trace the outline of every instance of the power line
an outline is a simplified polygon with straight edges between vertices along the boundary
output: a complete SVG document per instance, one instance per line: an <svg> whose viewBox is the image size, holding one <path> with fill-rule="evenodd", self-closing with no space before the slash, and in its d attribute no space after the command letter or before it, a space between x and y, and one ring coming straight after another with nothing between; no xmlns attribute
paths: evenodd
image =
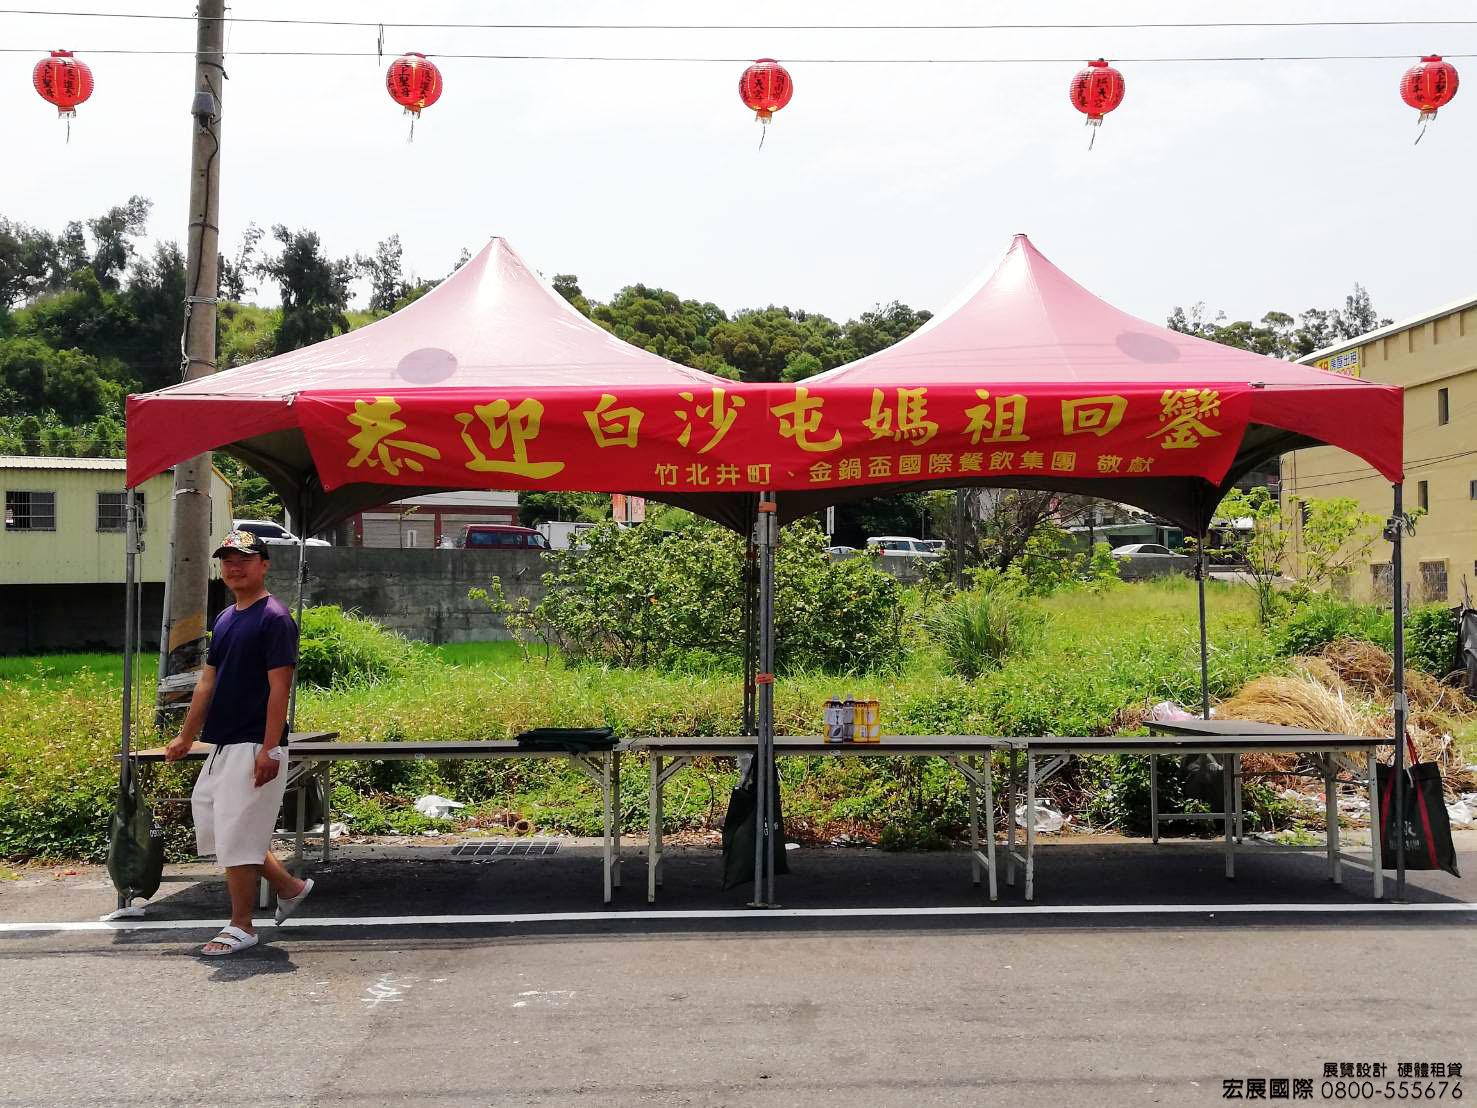
<svg viewBox="0 0 1477 1108"><path fill-rule="evenodd" d="M429 58L457 60L591 62L620 63L676 63L742 65L753 62L750 56L630 56L604 55L448 53L428 53ZM1064 57L965 57L955 58L837 57L783 59L789 65L1076 65L1082 63L1082 56ZM1221 56L1114 58L1117 64L1192 64L1274 62L1410 61L1411 53L1393 54L1247 55ZM380 51L268 50L234 50L233 57L349 58L382 57ZM77 48L74 54L134 56L194 56L194 49ZM50 47L0 47L0 54L46 54ZM1477 53L1450 52L1442 56L1456 60L1477 57Z"/></svg>
<svg viewBox="0 0 1477 1108"><path fill-rule="evenodd" d="M1290 29L1320 28L1477 26L1477 20L1447 19L1155 22L1097 23L848 24L704 24L626 23L504 23L341 20L227 16L230 23L279 25L470 30L521 30L744 31L910 31L1113 30ZM23 9L0 9L0 15L195 22L195 15Z"/></svg>

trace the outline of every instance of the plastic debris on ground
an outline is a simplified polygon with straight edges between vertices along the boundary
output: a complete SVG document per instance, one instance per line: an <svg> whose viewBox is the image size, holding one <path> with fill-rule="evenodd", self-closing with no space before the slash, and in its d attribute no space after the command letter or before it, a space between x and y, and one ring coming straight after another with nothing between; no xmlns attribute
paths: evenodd
<svg viewBox="0 0 1477 1108"><path fill-rule="evenodd" d="M427 818L436 819L450 819L455 810L465 808L466 804L433 794L420 796L414 803L415 810Z"/></svg>
<svg viewBox="0 0 1477 1108"><path fill-rule="evenodd" d="M1469 795L1447 806L1447 811L1449 819L1452 824L1470 824L1477 820L1477 798L1477 794L1467 794Z"/></svg>
<svg viewBox="0 0 1477 1108"><path fill-rule="evenodd" d="M1035 828L1038 833L1053 833L1061 830L1065 822L1065 818L1061 812L1042 801L1038 800L1035 805ZM1027 827L1027 806L1023 804L1018 806L1015 811L1016 826L1023 828Z"/></svg>

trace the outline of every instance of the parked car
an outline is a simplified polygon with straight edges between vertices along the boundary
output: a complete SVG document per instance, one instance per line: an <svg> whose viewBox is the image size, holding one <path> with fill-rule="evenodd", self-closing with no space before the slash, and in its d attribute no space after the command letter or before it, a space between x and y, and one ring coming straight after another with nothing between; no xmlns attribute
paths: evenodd
<svg viewBox="0 0 1477 1108"><path fill-rule="evenodd" d="M464 530L461 545L469 549L515 548L549 550L548 538L533 528L502 524L468 524Z"/></svg>
<svg viewBox="0 0 1477 1108"><path fill-rule="evenodd" d="M860 552L857 548L845 545L833 545L828 548L828 553L834 558L843 558L852 556Z"/></svg>
<svg viewBox="0 0 1477 1108"><path fill-rule="evenodd" d="M919 542L924 549L931 551L940 555L946 553L947 544L945 540L937 539L931 540L919 540Z"/></svg>
<svg viewBox="0 0 1477 1108"><path fill-rule="evenodd" d="M867 551L875 556L913 558L932 560L941 557L940 553L928 548L924 540L901 536L880 536L867 538Z"/></svg>
<svg viewBox="0 0 1477 1108"><path fill-rule="evenodd" d="M1120 546L1112 549L1111 553L1114 557L1123 558L1131 557L1152 558L1171 558L1188 560L1188 556L1176 553L1163 545L1151 543L1137 543Z"/></svg>
<svg viewBox="0 0 1477 1108"><path fill-rule="evenodd" d="M233 529L247 531L257 536L265 545L298 545L299 538L282 526L270 521L237 519L232 522ZM330 542L321 539L307 538L305 544L309 546L331 546Z"/></svg>

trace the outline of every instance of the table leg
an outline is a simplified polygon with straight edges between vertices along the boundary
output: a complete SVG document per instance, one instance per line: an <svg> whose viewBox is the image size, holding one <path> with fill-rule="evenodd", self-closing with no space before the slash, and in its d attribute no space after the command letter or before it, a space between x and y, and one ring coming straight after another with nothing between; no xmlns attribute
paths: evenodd
<svg viewBox="0 0 1477 1108"><path fill-rule="evenodd" d="M1325 775L1325 817L1327 832L1327 846L1330 880L1336 884L1342 884L1341 861L1339 856L1340 840L1339 814L1337 804L1337 765L1330 756L1319 760Z"/></svg>
<svg viewBox="0 0 1477 1108"><path fill-rule="evenodd" d="M989 890L990 899L994 901L998 899L998 887L996 865L995 822L995 808L993 790L993 763L991 754L986 754L982 760L983 766L985 797L986 831L987 838L986 847Z"/></svg>
<svg viewBox="0 0 1477 1108"><path fill-rule="evenodd" d="M1034 900L1034 852L1036 829L1035 808L1037 772L1035 753L1028 750L1026 756L1027 765L1026 826L1025 898L1028 902Z"/></svg>
<svg viewBox="0 0 1477 1108"><path fill-rule="evenodd" d="M304 763L298 776L296 792L296 829L294 839L294 847L292 872L297 875L303 871L304 865L306 801L306 791L313 778L310 767Z"/></svg>
<svg viewBox="0 0 1477 1108"><path fill-rule="evenodd" d="M1158 806L1158 758L1156 754L1149 753L1149 791L1151 823L1151 842L1157 844L1159 840L1159 834L1160 824Z"/></svg>
<svg viewBox="0 0 1477 1108"><path fill-rule="evenodd" d="M321 764L320 772L322 780L321 786L323 795L321 860L325 865L330 860L331 826L331 802L332 798L330 762L325 759Z"/></svg>
<svg viewBox="0 0 1477 1108"><path fill-rule="evenodd" d="M967 793L968 803L972 868L972 882L975 887L981 884L981 867L979 859L980 840L979 813L979 797L975 782L969 773L965 772L964 777ZM966 769L974 769L974 764L969 755L962 755L961 762Z"/></svg>
<svg viewBox="0 0 1477 1108"><path fill-rule="evenodd" d="M1235 806L1235 838L1239 845L1244 839L1244 779L1240 753L1233 755L1235 772L1233 794Z"/></svg>
<svg viewBox="0 0 1477 1108"><path fill-rule="evenodd" d="M1004 816L1007 828L1007 885L1013 887L1015 883L1015 871L1016 861L1014 848L1015 838L1014 812L1016 807L1018 787L1018 751L1013 745L1009 751L1009 772L1006 810Z"/></svg>
<svg viewBox="0 0 1477 1108"><path fill-rule="evenodd" d="M1380 804L1378 792L1377 757L1375 745L1368 748L1366 761L1367 771L1368 798L1370 810L1370 834L1373 895L1376 900L1383 899L1383 882Z"/></svg>
<svg viewBox="0 0 1477 1108"><path fill-rule="evenodd" d="M648 880L648 903L654 903L656 899L656 890L660 883L660 866L662 849L661 778L662 756L654 751L650 756L650 785L647 872Z"/></svg>
<svg viewBox="0 0 1477 1108"><path fill-rule="evenodd" d="M1222 814L1225 842L1225 874L1228 879L1233 879L1235 875L1235 842L1234 838L1235 820L1233 795L1235 771L1233 758L1228 757L1223 766L1223 809Z"/></svg>
<svg viewBox="0 0 1477 1108"><path fill-rule="evenodd" d="M603 903L607 904L611 903L613 894L612 880L611 834L613 801L612 764L612 756L608 754L602 759L601 786L603 830L602 845Z"/></svg>
<svg viewBox="0 0 1477 1108"><path fill-rule="evenodd" d="M619 888L621 884L622 855L622 833L620 803L621 797L620 752L613 749L609 755L612 765L613 833L613 866L612 883L615 888Z"/></svg>

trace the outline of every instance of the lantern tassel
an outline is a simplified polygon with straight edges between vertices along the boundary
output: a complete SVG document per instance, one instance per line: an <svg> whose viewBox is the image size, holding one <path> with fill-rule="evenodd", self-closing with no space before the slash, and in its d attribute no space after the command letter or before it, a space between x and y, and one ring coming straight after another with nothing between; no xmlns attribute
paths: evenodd
<svg viewBox="0 0 1477 1108"><path fill-rule="evenodd" d="M769 120L761 118L761 138L757 150L762 151L765 139L767 137L768 121Z"/></svg>
<svg viewBox="0 0 1477 1108"><path fill-rule="evenodd" d="M1420 128L1417 137L1414 141L1413 145L1418 145L1425 133L1428 125L1425 121L1426 117L1423 115L1421 118Z"/></svg>

